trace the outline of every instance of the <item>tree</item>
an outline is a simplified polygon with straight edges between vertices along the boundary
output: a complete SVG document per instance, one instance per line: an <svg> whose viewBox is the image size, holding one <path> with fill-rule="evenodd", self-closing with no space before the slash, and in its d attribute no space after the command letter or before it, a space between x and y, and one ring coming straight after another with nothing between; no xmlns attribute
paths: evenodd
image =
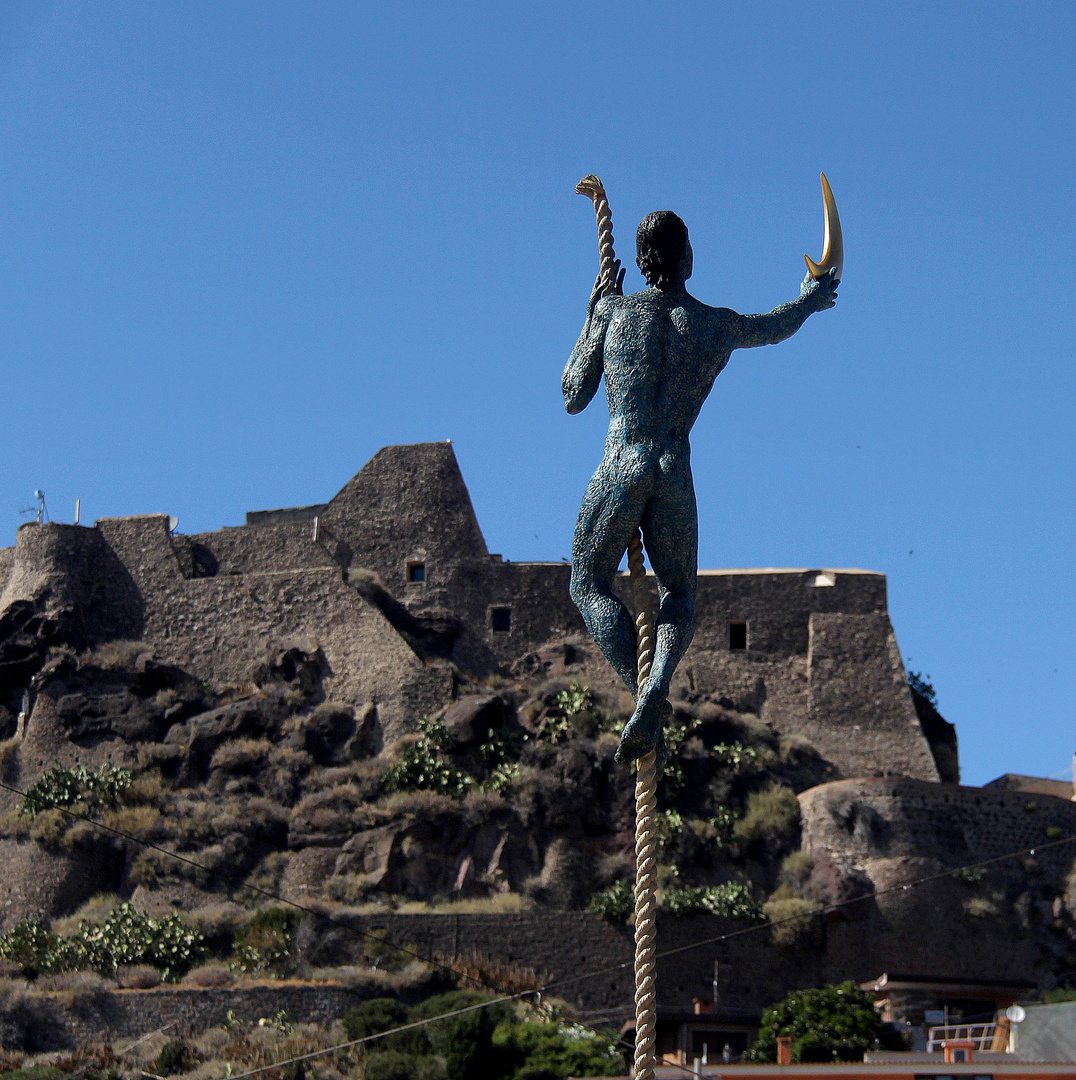
<svg viewBox="0 0 1076 1080"><path fill-rule="evenodd" d="M776 1062L778 1036L790 1036L792 1040L792 1058L794 1062L861 1061L865 1052L879 1047L887 1049L904 1049L903 1041L878 1015L870 998L850 980L839 984L794 992L764 1012L757 1041L744 1057L745 1061Z"/></svg>
<svg viewBox="0 0 1076 1080"><path fill-rule="evenodd" d="M508 1074L511 1066L501 1049L493 1045L492 1035L498 1024L512 1019L513 1011L508 1003L499 1002L430 1024L427 1031L435 1052L445 1059L448 1080L495 1080ZM432 997L414 1008L411 1013L412 1019L431 1018L494 1000L491 995L461 990Z"/></svg>

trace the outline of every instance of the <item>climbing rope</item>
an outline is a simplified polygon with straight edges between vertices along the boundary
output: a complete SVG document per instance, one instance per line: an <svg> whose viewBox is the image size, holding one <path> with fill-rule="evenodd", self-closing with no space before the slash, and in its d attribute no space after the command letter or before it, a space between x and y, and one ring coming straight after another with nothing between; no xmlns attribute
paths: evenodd
<svg viewBox="0 0 1076 1080"><path fill-rule="evenodd" d="M636 1022L633 1080L653 1080L656 1036L656 976L655 972L656 928L657 843L654 822L656 807L656 753L652 750L638 759L635 793L636 811L635 958L634 962ZM633 601L636 613L638 689L641 693L653 662L655 639L655 617L645 573L642 533L637 529L628 545L628 561ZM595 211L599 236L601 296L607 296L615 291L617 274L611 214L603 185L597 176L589 175L579 182L575 191L592 199Z"/></svg>
<svg viewBox="0 0 1076 1080"><path fill-rule="evenodd" d="M656 753L651 751L639 758L635 789L636 815L635 956L634 968L635 976L636 1031L634 1080L652 1080L654 1073L656 1030L656 927L657 843L654 821L656 806ZM638 685L640 693L649 672L653 658L655 630L650 592L646 583L641 532L637 530L628 545L628 560L631 586L636 613L638 671Z"/></svg>
<svg viewBox="0 0 1076 1080"><path fill-rule="evenodd" d="M592 200L596 216L599 237L600 277L603 297L611 294L616 286L616 270L611 213L604 188L599 178L594 175L587 175L576 185L576 193L585 195Z"/></svg>

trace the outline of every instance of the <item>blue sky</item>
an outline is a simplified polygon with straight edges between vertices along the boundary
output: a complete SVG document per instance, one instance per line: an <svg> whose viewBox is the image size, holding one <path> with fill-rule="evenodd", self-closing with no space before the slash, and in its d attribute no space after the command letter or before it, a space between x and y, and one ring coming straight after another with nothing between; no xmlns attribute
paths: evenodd
<svg viewBox="0 0 1076 1080"><path fill-rule="evenodd" d="M696 426L693 443L703 566L867 567L888 574L891 613L904 657L934 680L943 714L958 724L965 781L978 784L1006 771L1060 775L1070 764L1076 729L1073 364L1076 5L1066 4L491 4L37 3L0 5L0 348L5 422L0 429L0 544L9 544L38 486L58 521L123 514L168 511L188 533L242 522L245 510L326 500L383 444L452 438L491 548L517 560L566 557L580 494L600 455L606 417L601 399L576 418L562 412L559 372L578 333L597 262L592 210L572 188L589 171L607 182L620 254L630 263L636 222L650 209L674 208L688 221L696 256L692 292L710 303L759 312L797 295L805 252L820 257L822 224L818 170L831 178L848 250L840 302L779 347L733 354Z"/></svg>

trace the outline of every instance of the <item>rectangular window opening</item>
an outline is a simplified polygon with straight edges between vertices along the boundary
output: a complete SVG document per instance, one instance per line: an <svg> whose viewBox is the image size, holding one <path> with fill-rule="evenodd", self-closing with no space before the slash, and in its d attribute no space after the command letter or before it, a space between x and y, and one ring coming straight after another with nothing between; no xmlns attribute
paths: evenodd
<svg viewBox="0 0 1076 1080"><path fill-rule="evenodd" d="M730 651L746 651L748 642L748 623L745 621L729 621L729 647Z"/></svg>
<svg viewBox="0 0 1076 1080"><path fill-rule="evenodd" d="M408 583L424 583L426 578L426 566L424 562L413 562L407 564L407 579Z"/></svg>
<svg viewBox="0 0 1076 1080"><path fill-rule="evenodd" d="M509 633L511 630L511 608L505 607L493 607L490 612L491 628L494 633Z"/></svg>

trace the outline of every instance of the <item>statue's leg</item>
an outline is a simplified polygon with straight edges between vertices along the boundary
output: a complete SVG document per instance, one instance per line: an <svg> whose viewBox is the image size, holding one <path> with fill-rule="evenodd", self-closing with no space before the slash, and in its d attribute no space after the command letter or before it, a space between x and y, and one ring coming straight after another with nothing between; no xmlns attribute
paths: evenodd
<svg viewBox="0 0 1076 1080"><path fill-rule="evenodd" d="M638 528L652 481L649 470L624 468L622 463L605 459L591 479L584 497L574 536L570 592L592 637L634 697L637 692L637 664L634 622L629 611L612 590L616 572L631 535Z"/></svg>
<svg viewBox="0 0 1076 1080"><path fill-rule="evenodd" d="M697 584L697 513L690 470L686 463L663 476L662 488L647 506L642 523L645 547L659 584L660 604L657 621L654 658L650 673L639 695L636 708L622 735L616 758L621 761L630 760L662 745L662 726L671 713L667 700L671 678L693 637L695 625L695 596Z"/></svg>

